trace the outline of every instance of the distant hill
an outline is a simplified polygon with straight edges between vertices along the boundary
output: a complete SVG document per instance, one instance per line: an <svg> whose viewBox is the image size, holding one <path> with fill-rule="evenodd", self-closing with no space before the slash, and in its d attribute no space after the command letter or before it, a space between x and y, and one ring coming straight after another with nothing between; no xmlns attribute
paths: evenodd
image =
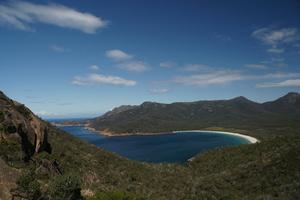
<svg viewBox="0 0 300 200"><path fill-rule="evenodd" d="M299 114L300 112L300 94L298 93L292 92L274 101L264 103L263 105L265 109L270 111L273 112L283 113L292 114Z"/></svg>
<svg viewBox="0 0 300 200"><path fill-rule="evenodd" d="M138 106L123 106L116 108L102 116L89 120L87 125L97 130L108 131L116 134L121 133L160 132L176 130L199 129L214 127L241 128L248 125L269 125L275 124L279 121L296 122L300 122L300 94L296 93L290 93L274 101L263 103L256 103L244 97L238 97L228 100L199 101L193 102L181 102L166 104L151 102L145 102Z"/></svg>

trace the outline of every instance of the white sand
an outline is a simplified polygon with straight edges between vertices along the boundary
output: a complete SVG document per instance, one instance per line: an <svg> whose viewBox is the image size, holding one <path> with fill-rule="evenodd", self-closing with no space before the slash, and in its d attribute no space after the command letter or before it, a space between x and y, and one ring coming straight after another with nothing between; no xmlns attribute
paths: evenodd
<svg viewBox="0 0 300 200"><path fill-rule="evenodd" d="M247 140L251 143L255 143L259 142L259 140L255 138L250 136L237 133L227 132L219 131L215 131L199 130L187 130L185 131L173 131L173 133L189 132L197 132L202 133L200 132L204 132L208 133L206 132L217 133L221 134L232 135L237 136L243 138Z"/></svg>

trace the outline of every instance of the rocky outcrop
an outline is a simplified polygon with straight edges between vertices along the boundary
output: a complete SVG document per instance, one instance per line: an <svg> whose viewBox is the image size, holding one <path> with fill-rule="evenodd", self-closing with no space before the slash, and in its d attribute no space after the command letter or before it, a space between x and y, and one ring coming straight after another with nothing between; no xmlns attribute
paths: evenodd
<svg viewBox="0 0 300 200"><path fill-rule="evenodd" d="M35 153L43 151L51 152L51 147L48 141L48 125L36 116L27 108L24 105L12 100L7 97L4 93L0 92L0 140L11 140L19 142L21 144L23 153L23 159L28 160Z"/></svg>

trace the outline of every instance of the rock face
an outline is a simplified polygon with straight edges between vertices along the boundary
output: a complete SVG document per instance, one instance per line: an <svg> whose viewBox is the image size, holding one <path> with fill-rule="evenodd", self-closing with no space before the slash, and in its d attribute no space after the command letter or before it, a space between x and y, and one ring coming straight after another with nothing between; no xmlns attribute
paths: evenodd
<svg viewBox="0 0 300 200"><path fill-rule="evenodd" d="M34 154L42 151L46 151L51 153L51 147L48 141L47 136L48 128L46 123L45 123L31 112L31 111L22 104L19 103L8 98L4 93L0 92L0 140L13 140L21 143L22 149L24 155L23 159L26 161Z"/></svg>

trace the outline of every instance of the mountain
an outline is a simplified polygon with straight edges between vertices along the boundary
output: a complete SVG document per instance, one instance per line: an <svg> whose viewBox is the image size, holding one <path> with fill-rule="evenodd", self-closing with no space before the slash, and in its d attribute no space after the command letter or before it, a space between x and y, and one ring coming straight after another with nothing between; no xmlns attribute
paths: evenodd
<svg viewBox="0 0 300 200"><path fill-rule="evenodd" d="M168 104L164 104L152 102L145 102L138 106L129 106L116 108L102 116L89 120L87 125L97 130L108 131L116 134L120 133L161 132L176 130L198 129L202 129L210 127L233 127L238 128L247 124L265 123L266 118L276 121L283 118L282 113L292 112L298 116L300 112L300 94L296 93L290 93L274 101L261 104L252 101L244 97L238 97L228 100L201 101L191 102L180 102ZM298 120L295 117L291 120ZM268 124L271 120L266 120Z"/></svg>
<svg viewBox="0 0 300 200"><path fill-rule="evenodd" d="M22 147L23 153L23 159L28 161L33 154L43 151L51 152L51 146L47 140L48 136L48 127L46 123L45 123L36 116L27 108L24 105L10 99L6 95L0 91L0 137L3 141L6 140L20 141Z"/></svg>
<svg viewBox="0 0 300 200"><path fill-rule="evenodd" d="M299 114L300 112L300 95L299 93L291 92L276 100L271 102L267 102L262 105L266 108L266 109L271 111L274 112L289 114Z"/></svg>
<svg viewBox="0 0 300 200"><path fill-rule="evenodd" d="M0 147L0 200L7 200L13 199L78 200L125 199L129 200L198 199L292 199L299 199L300 171L300 123L286 124L281 120L274 123L273 118L268 126L262 127L260 122L254 126L246 124L240 132L260 137L261 143L212 150L206 153L195 156L193 160L183 165L162 163L154 164L137 162L106 151L86 142L82 141L38 118L25 106L12 100L0 92L0 124L1 128ZM260 111L262 105L250 101L242 97L224 101L205 101L190 103L161 104L150 102L146 102L140 106L123 108L110 113L109 117L113 118L127 112L132 112L141 116L143 110L145 117L153 108L156 113L171 105L175 107L173 114L184 119L187 113L186 107L195 113L209 113L213 112L224 113L224 106L230 114L249 117L253 116L259 113L264 115L270 111ZM22 156L29 145L30 155ZM184 114L174 112L180 109ZM170 112L164 115L172 117ZM271 137L263 138L268 133ZM199 108L199 104L204 106ZM194 110L195 106L199 110Z"/></svg>

